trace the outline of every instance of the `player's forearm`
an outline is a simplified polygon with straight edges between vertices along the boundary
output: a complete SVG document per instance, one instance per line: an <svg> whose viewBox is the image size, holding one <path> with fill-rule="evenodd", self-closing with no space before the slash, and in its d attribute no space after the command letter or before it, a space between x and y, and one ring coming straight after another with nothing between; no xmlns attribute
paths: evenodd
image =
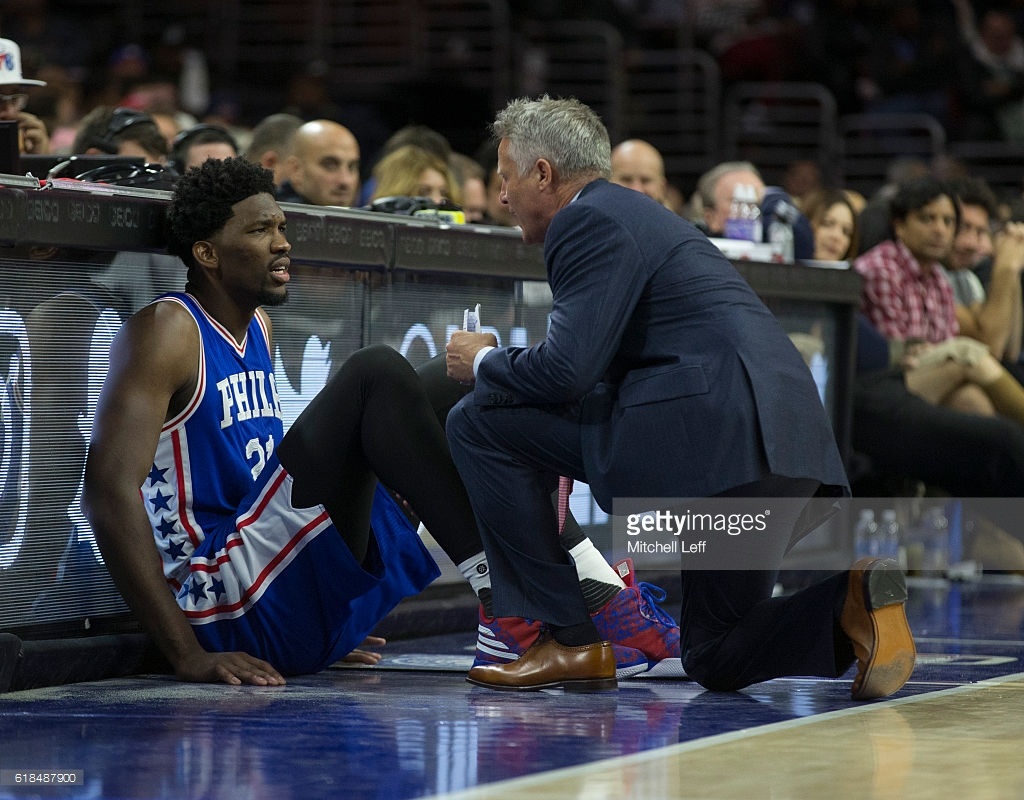
<svg viewBox="0 0 1024 800"><path fill-rule="evenodd" d="M84 504L107 568L120 592L142 626L175 668L184 659L202 650L187 620L175 601L163 574L152 532L136 491L133 497L105 498L98 502L87 496Z"/></svg>
<svg viewBox="0 0 1024 800"><path fill-rule="evenodd" d="M999 359L1008 356L1008 348L1012 338L1015 312L1015 306L1019 301L1020 296L1019 275L1018 271L1000 267L997 261L985 303L980 307L977 317L979 332L978 338L989 346L990 351Z"/></svg>
<svg viewBox="0 0 1024 800"><path fill-rule="evenodd" d="M1007 360L1015 362L1020 359L1022 346L1022 338L1024 338L1024 306L1020 293L1017 293L1014 300L1013 309L1010 326L1010 332L1004 356Z"/></svg>

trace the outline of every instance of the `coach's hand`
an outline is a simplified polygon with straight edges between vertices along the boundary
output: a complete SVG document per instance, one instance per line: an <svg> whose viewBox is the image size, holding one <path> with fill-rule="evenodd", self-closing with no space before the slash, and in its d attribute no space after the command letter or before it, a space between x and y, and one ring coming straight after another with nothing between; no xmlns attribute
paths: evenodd
<svg viewBox="0 0 1024 800"><path fill-rule="evenodd" d="M497 345L497 340L493 333L455 331L446 347L446 364L448 376L462 383L469 383L474 380L473 365L477 353L484 347L493 347Z"/></svg>

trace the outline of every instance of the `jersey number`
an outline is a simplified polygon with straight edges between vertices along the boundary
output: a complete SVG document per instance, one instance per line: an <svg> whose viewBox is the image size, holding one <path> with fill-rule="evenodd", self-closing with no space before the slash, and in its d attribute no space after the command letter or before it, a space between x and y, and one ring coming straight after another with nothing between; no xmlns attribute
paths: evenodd
<svg viewBox="0 0 1024 800"><path fill-rule="evenodd" d="M255 462L251 468L251 473L254 481L258 478L265 466L267 461L273 453L274 449L274 442L272 435L267 438L265 446L256 438L250 439L246 446L246 459L250 461L255 457Z"/></svg>

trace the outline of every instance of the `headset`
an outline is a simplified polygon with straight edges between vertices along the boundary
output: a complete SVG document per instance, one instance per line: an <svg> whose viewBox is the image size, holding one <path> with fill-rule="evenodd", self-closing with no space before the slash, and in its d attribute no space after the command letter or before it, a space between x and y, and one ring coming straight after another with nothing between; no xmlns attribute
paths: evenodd
<svg viewBox="0 0 1024 800"><path fill-rule="evenodd" d="M125 107L117 107L113 111L105 129L102 134L90 141L89 146L115 156L118 152L118 143L115 138L125 130L130 127L137 124L148 124L156 127L156 124L151 116L146 112Z"/></svg>
<svg viewBox="0 0 1024 800"><path fill-rule="evenodd" d="M172 191L179 177L176 172L163 165L154 163L138 163L130 159L125 159L90 169L74 176L78 180L103 183L122 186Z"/></svg>

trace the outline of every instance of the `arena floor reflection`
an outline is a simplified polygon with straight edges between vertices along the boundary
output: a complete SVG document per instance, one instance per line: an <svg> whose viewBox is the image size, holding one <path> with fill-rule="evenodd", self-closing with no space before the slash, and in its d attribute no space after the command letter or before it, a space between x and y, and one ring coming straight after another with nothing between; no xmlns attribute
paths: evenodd
<svg viewBox="0 0 1024 800"><path fill-rule="evenodd" d="M43 790L22 785L0 785L0 797L207 798L413 798L426 797L635 798L788 796L793 797L1024 797L1024 764L1018 749L1024 738L1024 580L992 578L973 584L912 582L908 610L920 651L913 678L898 695L882 702L849 703L849 679L777 679L736 693L710 694L675 671L623 681L618 692L604 694L500 693L468 685L462 678L471 660L472 633L390 643L388 656L380 667L339 667L274 688L185 685L157 675L0 694L0 770L81 771L80 786Z"/></svg>

